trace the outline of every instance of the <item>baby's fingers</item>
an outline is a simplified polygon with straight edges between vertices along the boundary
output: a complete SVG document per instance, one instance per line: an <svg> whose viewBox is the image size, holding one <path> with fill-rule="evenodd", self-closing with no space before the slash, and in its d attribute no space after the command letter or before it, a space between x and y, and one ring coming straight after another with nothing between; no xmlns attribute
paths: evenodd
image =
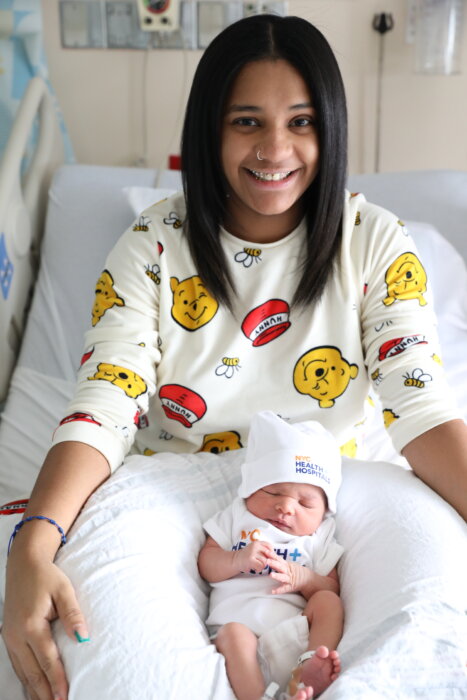
<svg viewBox="0 0 467 700"><path fill-rule="evenodd" d="M280 582L289 584L291 583L290 578L290 576L286 573L280 573L272 572L268 575L272 578Z"/></svg>
<svg viewBox="0 0 467 700"><path fill-rule="evenodd" d="M286 573L288 569L287 564L283 558L282 557L278 557L273 559L272 558L268 558L267 564L268 564L270 568L277 572Z"/></svg>
<svg viewBox="0 0 467 700"><path fill-rule="evenodd" d="M289 583L285 583L283 584L278 586L271 591L272 594L284 594L289 593L293 590L292 589L291 585Z"/></svg>
<svg viewBox="0 0 467 700"><path fill-rule="evenodd" d="M256 541L258 548L259 551L266 556L271 557L275 557L275 553L273 548L271 544L267 542L258 540L260 541Z"/></svg>

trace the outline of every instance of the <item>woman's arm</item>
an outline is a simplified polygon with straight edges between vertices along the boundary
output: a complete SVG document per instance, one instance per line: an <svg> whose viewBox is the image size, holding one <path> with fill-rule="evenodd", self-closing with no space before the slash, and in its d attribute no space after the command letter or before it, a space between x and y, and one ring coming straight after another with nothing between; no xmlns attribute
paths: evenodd
<svg viewBox="0 0 467 700"><path fill-rule="evenodd" d="M69 579L52 563L60 544L60 535L57 529L48 522L34 520L24 525L13 541L7 566L4 614L2 634L16 673L32 696L41 700L49 700L53 697L67 698L67 683L63 666L50 629L50 622L58 617L62 622L68 635L73 638L76 630L82 638L87 636L86 624ZM47 456L32 493L25 516L43 515L54 520L67 532L87 499L96 488L109 477L110 471L107 461L97 450L82 443L64 442L52 448Z"/></svg>
<svg viewBox="0 0 467 700"><path fill-rule="evenodd" d="M453 420L444 423L424 433L407 444L402 453L411 466L415 474L456 509L463 518L467 521L467 425L461 420Z"/></svg>
<svg viewBox="0 0 467 700"><path fill-rule="evenodd" d="M25 515L44 515L57 521L66 532L70 528L87 499L111 474L107 461L101 453L88 445L78 442L63 442L52 447L48 454L34 486ZM15 539L15 550L30 540L35 541L40 528L46 532L45 537L40 537L41 542L51 539L47 552L53 559L60 543L59 537L51 537L54 528L46 527L43 522L29 522Z"/></svg>

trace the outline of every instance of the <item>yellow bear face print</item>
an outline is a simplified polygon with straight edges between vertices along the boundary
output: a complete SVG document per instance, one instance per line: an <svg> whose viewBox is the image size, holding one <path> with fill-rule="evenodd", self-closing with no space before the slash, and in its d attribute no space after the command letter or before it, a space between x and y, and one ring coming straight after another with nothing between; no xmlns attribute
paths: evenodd
<svg viewBox="0 0 467 700"><path fill-rule="evenodd" d="M203 444L200 451L207 452L211 452L216 454L231 450L239 449L242 448L242 444L240 440L240 435L235 431L227 431L218 433L208 434L204 436Z"/></svg>
<svg viewBox="0 0 467 700"><path fill-rule="evenodd" d="M356 458L358 450L358 447L356 438L352 438L347 442L340 446L340 450L341 456L352 458Z"/></svg>
<svg viewBox="0 0 467 700"><path fill-rule="evenodd" d="M333 406L336 398L344 393L350 381L358 375L358 365L349 363L342 355L338 348L331 346L322 346L310 350L300 357L295 366L293 376L293 383L299 393L308 395L317 400L321 408L329 408Z"/></svg>
<svg viewBox="0 0 467 700"><path fill-rule="evenodd" d="M215 315L218 309L218 303L210 294L199 276L193 276L180 282L176 277L170 277L170 284L173 296L172 316L177 323L189 331L195 331L210 321Z"/></svg>
<svg viewBox="0 0 467 700"><path fill-rule="evenodd" d="M132 371L116 365L105 363L99 363L95 374L87 379L90 380L106 380L122 389L127 396L131 398L135 398L143 394L147 391L147 386L141 377Z"/></svg>
<svg viewBox="0 0 467 700"><path fill-rule="evenodd" d="M391 409L383 409L383 415L384 425L387 430L391 424L396 421L400 417Z"/></svg>
<svg viewBox="0 0 467 700"><path fill-rule="evenodd" d="M386 273L385 279L387 287L387 297L382 301L387 307L398 300L403 300L418 299L420 305L426 305L426 301L422 295L426 290L427 275L419 259L412 253L407 252L401 255L391 264Z"/></svg>
<svg viewBox="0 0 467 700"><path fill-rule="evenodd" d="M111 274L106 270L104 270L96 283L95 295L95 299L92 311L92 325L95 326L100 320L106 311L115 305L118 306L124 306L125 304L124 300L120 297L117 294L113 287L114 281Z"/></svg>

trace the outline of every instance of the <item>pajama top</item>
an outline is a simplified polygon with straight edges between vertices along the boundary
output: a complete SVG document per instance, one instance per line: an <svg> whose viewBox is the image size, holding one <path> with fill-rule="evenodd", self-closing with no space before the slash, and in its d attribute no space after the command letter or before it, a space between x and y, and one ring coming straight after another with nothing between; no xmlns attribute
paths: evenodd
<svg viewBox="0 0 467 700"><path fill-rule="evenodd" d="M358 455L370 387L378 393L383 404L384 422L397 450L425 431L460 415L448 388L441 363L429 280L408 232L396 216L356 195L345 193L343 236L336 263L320 300L305 308L290 306L300 275L306 240L305 221L280 241L261 244L244 241L221 229L219 235L236 292L232 312L216 302L197 273L182 226L185 215L184 195L177 194L148 208L121 237L110 254L97 284L76 392L54 436L54 443L69 440L84 442L101 451L114 471L131 449L139 453L212 451L221 452L246 446L251 416L268 408L291 422L317 420L336 437L344 454Z"/></svg>
<svg viewBox="0 0 467 700"><path fill-rule="evenodd" d="M326 517L314 534L307 536L294 535L281 530L266 521L259 518L248 511L243 498L237 497L228 508L219 512L204 524L204 528L223 550L238 550L257 540L268 542L273 546L276 553L287 561L306 566L321 576L327 576L336 565L343 552L343 548L334 539L335 525L334 517ZM267 566L261 572L247 571L229 579L211 584L212 589L210 598L209 613L206 623L212 632L227 622L237 622L245 624L258 636L277 625L284 620L301 613L307 601L300 593L272 594L272 590L281 584L269 576L270 570Z"/></svg>

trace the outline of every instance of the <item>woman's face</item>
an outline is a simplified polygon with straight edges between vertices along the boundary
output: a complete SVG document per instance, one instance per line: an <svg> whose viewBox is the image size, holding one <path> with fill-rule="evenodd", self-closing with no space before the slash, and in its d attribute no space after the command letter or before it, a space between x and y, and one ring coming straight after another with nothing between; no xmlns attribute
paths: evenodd
<svg viewBox="0 0 467 700"><path fill-rule="evenodd" d="M319 146L315 124L316 114L309 91L300 73L284 59L255 61L245 65L236 78L225 105L222 128L221 161L229 186L226 227L232 233L246 240L265 243L280 239L296 227L303 215L301 197L315 178L319 163Z"/></svg>

